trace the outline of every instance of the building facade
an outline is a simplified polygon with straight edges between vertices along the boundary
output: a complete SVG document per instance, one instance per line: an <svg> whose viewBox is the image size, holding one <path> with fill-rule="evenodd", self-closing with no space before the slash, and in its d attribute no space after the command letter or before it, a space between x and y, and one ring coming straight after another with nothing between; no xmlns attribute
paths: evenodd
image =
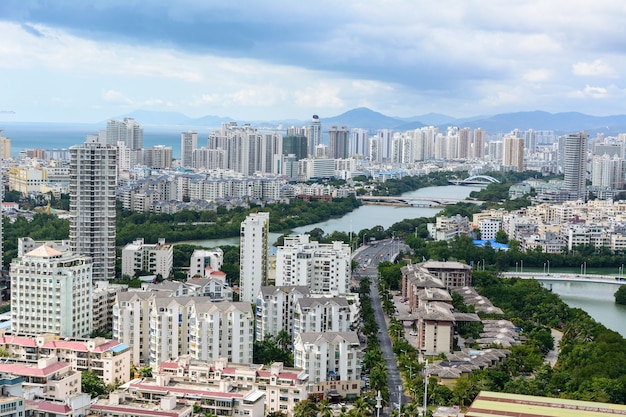
<svg viewBox="0 0 626 417"><path fill-rule="evenodd" d="M93 280L106 280L115 278L116 198L117 175L116 156L116 148L112 146L104 146L93 139L86 141L84 145L75 146L70 149L70 227L69 236L72 249L75 253L91 256L93 264Z"/></svg>
<svg viewBox="0 0 626 417"><path fill-rule="evenodd" d="M241 223L240 236L240 300L250 303L254 303L262 285L267 285L268 273L269 226L269 212L256 212L248 215L245 220Z"/></svg>

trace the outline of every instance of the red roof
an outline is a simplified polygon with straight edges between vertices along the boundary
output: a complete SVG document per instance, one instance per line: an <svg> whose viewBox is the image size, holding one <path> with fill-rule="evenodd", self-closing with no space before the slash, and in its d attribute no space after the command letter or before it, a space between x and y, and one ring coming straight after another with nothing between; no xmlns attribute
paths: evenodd
<svg viewBox="0 0 626 417"><path fill-rule="evenodd" d="M70 369L70 364L65 362L57 362L45 368L39 368L16 364L0 363L0 372L5 372L14 374L20 376L47 376L52 374L62 369L66 368Z"/></svg>
<svg viewBox="0 0 626 417"><path fill-rule="evenodd" d="M163 369L178 369L178 363L174 362L161 362L160 364L160 368Z"/></svg>
<svg viewBox="0 0 626 417"><path fill-rule="evenodd" d="M257 371L257 374L259 377L268 378L271 376L271 372L269 371Z"/></svg>
<svg viewBox="0 0 626 417"><path fill-rule="evenodd" d="M99 405L91 405L91 410L96 410L107 411L121 414L123 413L135 415L149 415L153 416L174 417L178 417L179 413L174 412L170 412L158 410L153 410L142 408L123 407L119 406Z"/></svg>
<svg viewBox="0 0 626 417"><path fill-rule="evenodd" d="M222 369L222 374L235 375L237 370L233 367L226 367Z"/></svg>
<svg viewBox="0 0 626 417"><path fill-rule="evenodd" d="M44 401L34 401L29 403L29 404L36 406L38 410L43 411L59 414L68 414L72 412L72 408L62 403L56 403Z"/></svg>
<svg viewBox="0 0 626 417"><path fill-rule="evenodd" d="M34 338L25 337L7 336L2 336L4 337L0 337L0 343L5 344L12 344L27 347L36 347L36 343L34 339Z"/></svg>
<svg viewBox="0 0 626 417"><path fill-rule="evenodd" d="M243 398L243 394L235 393L227 393L214 391L202 390L169 386L163 386L144 384L131 384L130 387L136 389L140 391L149 391L168 392L172 393L179 394L178 396L184 396L185 394L189 394L208 397L235 398Z"/></svg>
<svg viewBox="0 0 626 417"><path fill-rule="evenodd" d="M297 378L297 374L288 372L282 372L278 374L278 378L281 379L285 379L296 380Z"/></svg>
<svg viewBox="0 0 626 417"><path fill-rule="evenodd" d="M88 352L88 349L85 343L73 341L55 340L56 341L51 341L44 343L43 347L53 349L65 349L75 351Z"/></svg>
<svg viewBox="0 0 626 417"><path fill-rule="evenodd" d="M108 341L95 347L94 351L97 352L105 352L116 346L117 346L121 343L116 340L110 340Z"/></svg>

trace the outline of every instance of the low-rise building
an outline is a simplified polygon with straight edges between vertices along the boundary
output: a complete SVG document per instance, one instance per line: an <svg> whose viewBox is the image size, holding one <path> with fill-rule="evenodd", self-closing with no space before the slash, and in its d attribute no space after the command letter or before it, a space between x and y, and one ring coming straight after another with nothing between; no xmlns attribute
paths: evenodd
<svg viewBox="0 0 626 417"><path fill-rule="evenodd" d="M122 275L133 277L137 271L147 271L165 277L171 276L173 265L173 245L165 243L165 239L158 239L157 244L145 244L143 237L127 245L122 249L122 264L121 269Z"/></svg>

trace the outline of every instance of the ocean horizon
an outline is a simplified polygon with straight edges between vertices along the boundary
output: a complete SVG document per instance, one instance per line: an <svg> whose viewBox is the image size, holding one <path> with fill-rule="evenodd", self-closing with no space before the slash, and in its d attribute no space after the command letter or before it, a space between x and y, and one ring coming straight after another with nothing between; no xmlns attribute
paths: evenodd
<svg viewBox="0 0 626 417"><path fill-rule="evenodd" d="M9 122L0 125L1 135L7 137L11 140L11 156L16 158L23 149L43 149L47 150L58 149L66 149L72 146L83 144L87 136L95 134L106 129L106 124L52 123ZM185 126L144 126L144 148L150 148L157 145L171 146L174 159L180 159L181 133L190 130L198 131L198 147L206 146L210 132L216 128Z"/></svg>

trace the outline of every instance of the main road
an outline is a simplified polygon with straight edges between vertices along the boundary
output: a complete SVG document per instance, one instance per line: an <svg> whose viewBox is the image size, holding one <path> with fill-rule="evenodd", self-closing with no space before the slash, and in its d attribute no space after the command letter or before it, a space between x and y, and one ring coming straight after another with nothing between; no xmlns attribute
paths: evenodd
<svg viewBox="0 0 626 417"><path fill-rule="evenodd" d="M398 407L398 401L403 404L407 404L407 398L402 387L402 380L398 368L387 326L378 289L377 268L379 262L394 259L401 249L406 250L406 246L401 241L392 239L392 240L381 241L362 247L355 254L355 259L360 263L359 268L359 275L369 277L371 281L370 294L376 322L379 328L378 337L379 343L384 357L387 370L387 382L389 389L391 405ZM381 409L381 415L388 415L389 409Z"/></svg>

